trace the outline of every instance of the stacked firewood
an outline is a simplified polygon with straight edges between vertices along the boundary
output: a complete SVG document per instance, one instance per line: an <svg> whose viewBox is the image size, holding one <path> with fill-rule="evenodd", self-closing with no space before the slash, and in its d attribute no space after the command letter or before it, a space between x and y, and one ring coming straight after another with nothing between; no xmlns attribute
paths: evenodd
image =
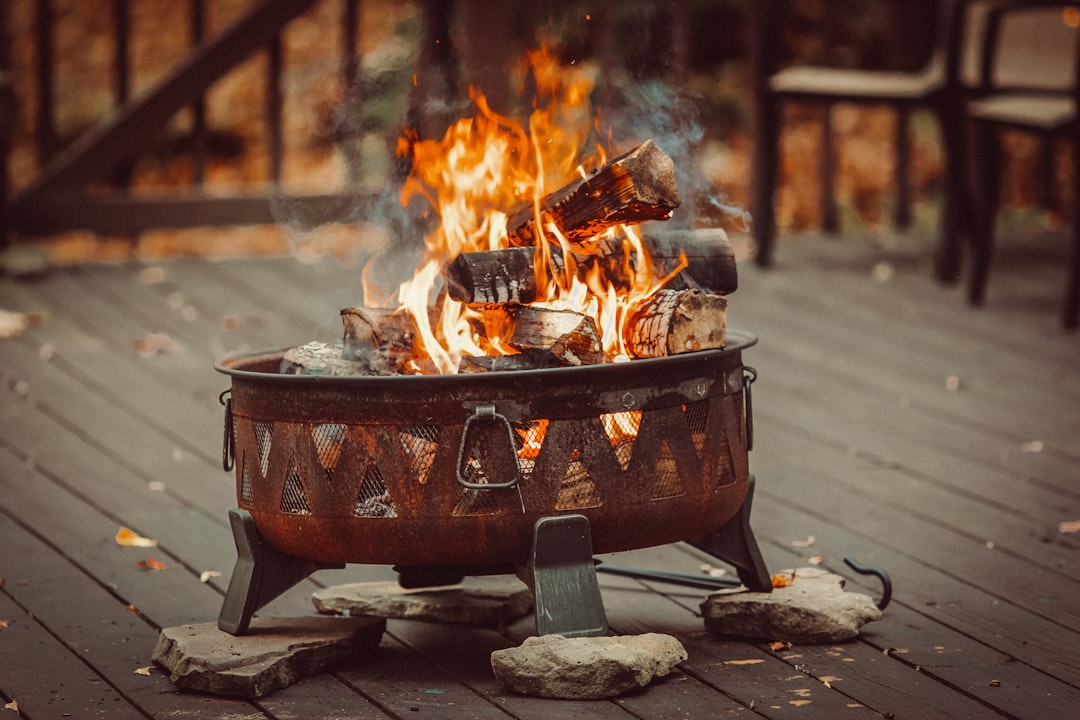
<svg viewBox="0 0 1080 720"><path fill-rule="evenodd" d="M641 248L649 259L633 251L629 238L596 237L609 228L669 218L680 203L672 160L650 140L627 153L610 161L589 175L546 196L540 206L540 217L557 228L565 242L559 246L549 243L547 268L565 278L568 269L582 279L599 275L618 292L628 290L642 262L651 262L652 278L668 278L663 287L631 307L623 338L630 358L651 358L725 346L727 295L737 288L736 260L723 229L675 230L641 236ZM546 250L534 244L545 236L536 229L536 211L531 206L510 215L507 227L510 247L490 251L461 253L442 269L446 295L475 311L474 332L484 337L499 336L499 343L514 354L462 358L459 373L599 364L606 360L595 318L569 310L552 310L533 303L539 299L536 253ZM313 343L288 351L281 371L292 374L340 375L400 374L414 353L416 333L408 313L372 308L347 308L341 311L344 332L341 346Z"/></svg>

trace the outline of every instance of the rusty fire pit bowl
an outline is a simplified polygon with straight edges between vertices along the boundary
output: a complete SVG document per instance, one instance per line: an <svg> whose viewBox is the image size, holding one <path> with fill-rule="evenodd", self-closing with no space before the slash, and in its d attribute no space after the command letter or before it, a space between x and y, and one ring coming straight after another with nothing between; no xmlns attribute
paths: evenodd
<svg viewBox="0 0 1080 720"><path fill-rule="evenodd" d="M279 374L283 351L244 355L223 361L215 368L232 379L227 415L226 456L234 465L239 506L250 512L262 538L281 552L303 559L336 563L481 566L518 565L528 558L534 522L543 517L580 513L589 519L594 550L600 554L704 537L736 514L748 491L746 390L753 371L742 365L741 352L757 341L749 333L729 332L727 348L656 359L570 368L432 376L328 377Z"/></svg>

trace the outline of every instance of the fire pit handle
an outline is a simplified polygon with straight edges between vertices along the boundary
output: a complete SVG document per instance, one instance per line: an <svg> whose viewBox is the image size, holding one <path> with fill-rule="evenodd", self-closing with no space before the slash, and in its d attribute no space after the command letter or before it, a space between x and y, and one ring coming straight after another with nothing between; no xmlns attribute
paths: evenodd
<svg viewBox="0 0 1080 720"><path fill-rule="evenodd" d="M892 584L890 576L883 569L865 566L861 564L851 557L849 556L842 558L845 564L857 573L864 575L874 575L882 582L882 597L875 603L879 610L885 610L891 599L892 593Z"/></svg>
<svg viewBox="0 0 1080 720"><path fill-rule="evenodd" d="M517 484L521 478L520 465L517 454L512 427L506 417L496 412L494 404L485 404L476 406L472 415L468 417L464 425L455 471L457 480L463 487L471 489L484 490L508 488ZM471 425L478 420L483 420L487 422L500 422L506 427L509 451L514 461L514 475L510 480L502 482L490 482L482 483L469 481L464 477L463 468Z"/></svg>
<svg viewBox="0 0 1080 720"><path fill-rule="evenodd" d="M751 390L751 386L757 380L757 371L753 368L748 366L743 366L744 419L746 442L746 449L749 453L753 448L754 441L753 414Z"/></svg>
<svg viewBox="0 0 1080 720"><path fill-rule="evenodd" d="M235 454L234 427L233 415L231 409L231 388L222 392L219 396L219 402L224 406L224 427L222 457L222 467L227 473L234 469Z"/></svg>

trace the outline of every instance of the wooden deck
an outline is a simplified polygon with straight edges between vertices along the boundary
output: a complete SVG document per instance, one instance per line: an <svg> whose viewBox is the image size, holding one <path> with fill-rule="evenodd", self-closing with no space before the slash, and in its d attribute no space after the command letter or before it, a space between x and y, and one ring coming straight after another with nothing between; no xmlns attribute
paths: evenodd
<svg viewBox="0 0 1080 720"><path fill-rule="evenodd" d="M610 702L547 701L505 693L492 676L487 655L532 631L530 620L506 632L392 620L380 647L369 658L337 672L310 678L254 704L177 691L159 669L143 676L160 627L216 619L235 556L226 512L235 505L233 481L220 467L222 411L217 396L229 383L211 364L232 351L284 346L335 334L336 309L359 301L359 273L328 262L303 266L290 259L162 262L163 282L147 283L144 263L59 270L35 281L0 280L0 309L46 312L45 323L0 344L0 694L27 718L554 718L1068 718L1080 712L1080 536L1059 533L1058 523L1080 519L1080 339L1059 329L1065 242L1008 240L992 275L987 308L970 309L961 289L932 282L927 240L898 237L892 250L865 239L784 238L769 272L744 262L739 291L731 297L730 323L761 338L743 357L760 375L754 389L756 444L750 463L758 482L752 521L771 571L807 564L809 556L824 555L824 566L851 577L851 587L877 593L876 581L852 575L840 561L845 554L889 570L896 588L891 606L855 643L772 652L767 645L719 640L706 633L696 609L706 592L603 576L601 580L611 627L617 632L665 631L681 638L690 654L678 673L642 693ZM322 571L268 607L262 614L311 614L310 592L318 585L394 577L387 567ZM678 545L619 556L619 564L697 572L703 557ZM119 547L112 538L122 524L160 541L152 550ZM152 358L136 354L133 340L164 332L176 345ZM168 566L157 573L136 567L149 554ZM198 576L207 569L223 573L205 584Z"/></svg>

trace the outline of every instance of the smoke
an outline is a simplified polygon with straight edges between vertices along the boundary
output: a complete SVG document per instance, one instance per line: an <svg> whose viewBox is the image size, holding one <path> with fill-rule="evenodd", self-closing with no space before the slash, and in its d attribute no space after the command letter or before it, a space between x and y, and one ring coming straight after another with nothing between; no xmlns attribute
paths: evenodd
<svg viewBox="0 0 1080 720"><path fill-rule="evenodd" d="M607 123L611 126L616 153L651 138L674 162L682 206L665 225L670 228L688 228L696 225L735 226L749 227L750 217L746 210L731 203L722 191L714 187L706 176L699 161L701 148L706 132L699 109L703 98L688 90L680 90L666 81L655 79L635 83L627 82L608 92L610 103L602 109Z"/></svg>

